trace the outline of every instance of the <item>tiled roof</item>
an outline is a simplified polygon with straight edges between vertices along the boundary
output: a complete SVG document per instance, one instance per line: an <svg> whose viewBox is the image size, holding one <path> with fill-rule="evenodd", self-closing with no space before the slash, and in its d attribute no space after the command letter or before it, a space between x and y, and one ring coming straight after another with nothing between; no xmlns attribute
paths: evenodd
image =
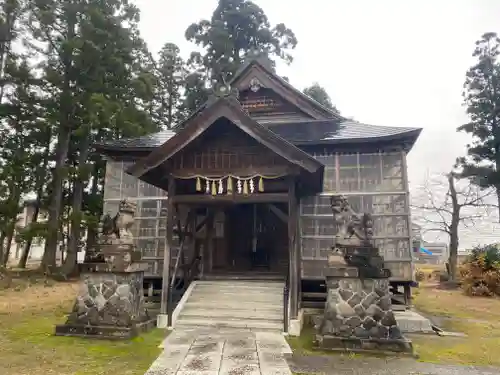
<svg viewBox="0 0 500 375"><path fill-rule="evenodd" d="M263 123L281 137L294 144L331 144L349 142L370 141L411 137L418 137L421 130L420 128L396 127L380 126L365 124L350 120L341 121L333 120L315 120L311 121L304 121L292 123L268 124ZM97 145L97 148L102 150L109 149L151 149L160 146L173 136L175 132L171 130L167 130L135 138L122 139L102 145Z"/></svg>
<svg viewBox="0 0 500 375"><path fill-rule="evenodd" d="M421 130L420 128L410 128L381 126L365 124L351 120L335 121L337 120L322 120L318 121L314 121L291 123L286 124L272 125L272 130L282 137L295 144L313 143L334 143L350 141L364 141L388 139L401 136L412 135L418 136Z"/></svg>
<svg viewBox="0 0 500 375"><path fill-rule="evenodd" d="M125 138L104 144L95 145L100 149L116 148L135 149L149 149L154 148L163 144L175 134L175 132L171 130L162 131L146 135L134 138Z"/></svg>

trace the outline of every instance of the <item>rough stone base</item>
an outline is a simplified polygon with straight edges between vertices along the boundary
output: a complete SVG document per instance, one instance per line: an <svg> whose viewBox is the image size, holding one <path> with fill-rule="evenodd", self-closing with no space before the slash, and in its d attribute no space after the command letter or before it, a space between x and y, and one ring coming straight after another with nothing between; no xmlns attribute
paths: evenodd
<svg viewBox="0 0 500 375"><path fill-rule="evenodd" d="M344 278L333 276L327 278L328 295L323 318L317 325L320 334L347 338L354 337L362 339L389 339L394 340L403 339L391 307L391 299L389 289L389 282L388 278L373 279Z"/></svg>
<svg viewBox="0 0 500 375"><path fill-rule="evenodd" d="M143 288L143 271L123 272L92 272L83 274L80 284L80 290L76 298L72 311L69 315L65 324L56 326L56 335L117 339L125 339L136 336L140 332L155 326L155 319L151 318L145 306Z"/></svg>
<svg viewBox="0 0 500 375"><path fill-rule="evenodd" d="M156 319L149 319L151 320L136 324L130 327L93 326L72 324L56 325L55 336L67 336L87 338L113 340L127 340L135 337L144 332L148 331L156 326Z"/></svg>
<svg viewBox="0 0 500 375"><path fill-rule="evenodd" d="M396 353L401 354L415 356L411 341L404 339L364 339L353 337L343 337L324 335L316 335L315 344L315 348L321 350L362 353L381 354L392 354Z"/></svg>

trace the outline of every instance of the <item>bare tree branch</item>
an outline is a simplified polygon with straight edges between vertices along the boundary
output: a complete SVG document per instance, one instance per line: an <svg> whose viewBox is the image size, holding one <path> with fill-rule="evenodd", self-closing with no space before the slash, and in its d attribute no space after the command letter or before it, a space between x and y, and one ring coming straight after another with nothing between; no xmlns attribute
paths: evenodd
<svg viewBox="0 0 500 375"><path fill-rule="evenodd" d="M497 206L488 201L489 197L495 194L494 189L483 190L469 180L457 178L457 174L452 171L445 175L428 176L423 185L418 189L421 195L414 197L420 203L411 205L416 217L416 222L420 222L427 232L431 231L445 233L449 239L449 252L450 278L454 278L456 274L459 240L459 227L472 228L476 226L477 221L488 215L487 209Z"/></svg>

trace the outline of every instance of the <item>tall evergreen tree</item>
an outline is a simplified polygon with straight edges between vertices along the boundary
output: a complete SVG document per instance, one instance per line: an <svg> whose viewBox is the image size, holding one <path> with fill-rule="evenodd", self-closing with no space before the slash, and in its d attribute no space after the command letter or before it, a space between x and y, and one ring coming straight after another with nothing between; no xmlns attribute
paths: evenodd
<svg viewBox="0 0 500 375"><path fill-rule="evenodd" d="M250 51L255 50L266 54L271 59L278 58L290 63L293 59L289 51L296 47L297 41L295 34L281 22L272 27L262 8L248 0L219 0L210 20L202 20L189 26L185 32L186 39L203 48L203 53L193 52L188 62L192 68L184 105L186 112L196 110L193 106L199 103L206 94L206 87L213 81L229 80L242 63L245 57Z"/></svg>
<svg viewBox="0 0 500 375"><path fill-rule="evenodd" d="M104 163L90 155L92 142L142 134L155 129L147 111L153 98L152 75L147 64L149 55L138 32L138 10L126 0L78 0L58 1L34 0L30 5L30 28L36 40L47 48L41 52L45 62L45 79L47 89L57 106L58 117L53 119L56 142L51 186L46 247L43 262L44 269L52 269L55 264L55 256L64 222L70 223L70 232L66 234L69 239L66 259L62 269L63 274L70 273L74 267L82 233L91 223L95 224L100 212L86 212L85 209L99 210L101 204L95 204L95 199L86 191L90 184L90 191L99 195ZM94 200L93 204L85 204L84 199Z"/></svg>
<svg viewBox="0 0 500 375"><path fill-rule="evenodd" d="M160 125L165 128L170 129L180 120L179 115L179 111L181 104L182 87L184 87L186 72L186 68L185 63L180 56L180 51L177 45L170 43L166 43L161 50L159 58L156 65L157 75L157 95L159 103L158 112L156 110L157 120Z"/></svg>
<svg viewBox="0 0 500 375"><path fill-rule="evenodd" d="M335 106L334 106L330 97L324 88L317 83L316 83L304 89L303 93L310 97L320 104L336 113L340 113Z"/></svg>
<svg viewBox="0 0 500 375"><path fill-rule="evenodd" d="M500 64L499 60L500 52L500 38L494 33L485 33L477 43L473 56L477 58L477 63L468 70L466 77L464 95L464 99L470 121L459 127L458 131L466 132L472 136L472 143L467 146L467 156L458 159L458 163L463 169L462 175L471 178L482 187L496 189L500 209Z"/></svg>
<svg viewBox="0 0 500 375"><path fill-rule="evenodd" d="M1 243L3 251L0 247L0 264L4 265L8 262L10 248L13 243L19 214L22 206L23 198L35 188L31 176L39 161L39 152L42 140L40 136L44 131L42 118L44 110L41 104L41 99L38 94L39 82L31 73L32 68L26 60L9 58L6 63L4 76L9 83L5 91L4 103L0 104L0 137L2 141L2 147L0 151L0 158L3 162L0 171L0 179L3 183L3 191L0 197L0 214L1 220L0 229L5 242Z"/></svg>

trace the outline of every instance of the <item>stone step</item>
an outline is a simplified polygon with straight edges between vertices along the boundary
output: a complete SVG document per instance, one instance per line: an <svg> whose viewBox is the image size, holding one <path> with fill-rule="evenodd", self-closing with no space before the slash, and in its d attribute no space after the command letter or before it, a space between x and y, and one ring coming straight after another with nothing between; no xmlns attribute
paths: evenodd
<svg viewBox="0 0 500 375"><path fill-rule="evenodd" d="M283 296L279 294L246 294L234 292L230 293L218 292L220 293L205 293L201 291L194 289L190 296L190 300L216 300L220 301L227 300L231 301L252 302L257 302L255 303L264 302L275 302L279 304L283 302Z"/></svg>
<svg viewBox="0 0 500 375"><path fill-rule="evenodd" d="M259 295L262 294L279 295L283 295L283 289L265 288L249 288L227 287L202 287L196 286L193 292L198 291L204 293L238 293L246 295L250 295L255 294Z"/></svg>
<svg viewBox="0 0 500 375"><path fill-rule="evenodd" d="M264 294L283 295L283 289L279 288L249 288L227 287L223 286L219 287L213 286L210 287L196 286L195 290L200 291L206 293L231 293L254 294Z"/></svg>
<svg viewBox="0 0 500 375"><path fill-rule="evenodd" d="M262 288L258 289L250 288L241 288L219 287L221 288L214 287L206 288L197 286L192 292L196 292L205 294L212 293L236 293L242 295L283 295L283 289L276 289Z"/></svg>
<svg viewBox="0 0 500 375"><path fill-rule="evenodd" d="M284 283L263 283L241 282L231 282L227 283L213 282L198 282L196 287L203 288L215 288L250 289L263 290L261 289L268 290L283 290L284 286Z"/></svg>
<svg viewBox="0 0 500 375"><path fill-rule="evenodd" d="M249 311L260 312L264 314L267 313L281 312L283 308L283 304L266 304L262 303L256 304L257 303L247 302L233 301L222 303L219 301L193 301L189 298L183 309L203 309L212 310L227 309L233 311L239 310L244 311Z"/></svg>
<svg viewBox="0 0 500 375"><path fill-rule="evenodd" d="M180 314L178 319L182 319L186 317L193 318L198 318L231 319L229 318L248 320L254 320L275 321L279 322L283 320L283 314L281 311L270 313L268 312L264 313L257 311L251 311L223 309L214 310L210 309L202 309L198 308L194 309L193 308L185 307Z"/></svg>
<svg viewBox="0 0 500 375"><path fill-rule="evenodd" d="M225 328L232 328L247 329L259 331L265 331L282 332L284 323L280 322L257 320L229 319L213 319L191 318L184 317L183 319L179 318L176 322L176 327L202 327Z"/></svg>

